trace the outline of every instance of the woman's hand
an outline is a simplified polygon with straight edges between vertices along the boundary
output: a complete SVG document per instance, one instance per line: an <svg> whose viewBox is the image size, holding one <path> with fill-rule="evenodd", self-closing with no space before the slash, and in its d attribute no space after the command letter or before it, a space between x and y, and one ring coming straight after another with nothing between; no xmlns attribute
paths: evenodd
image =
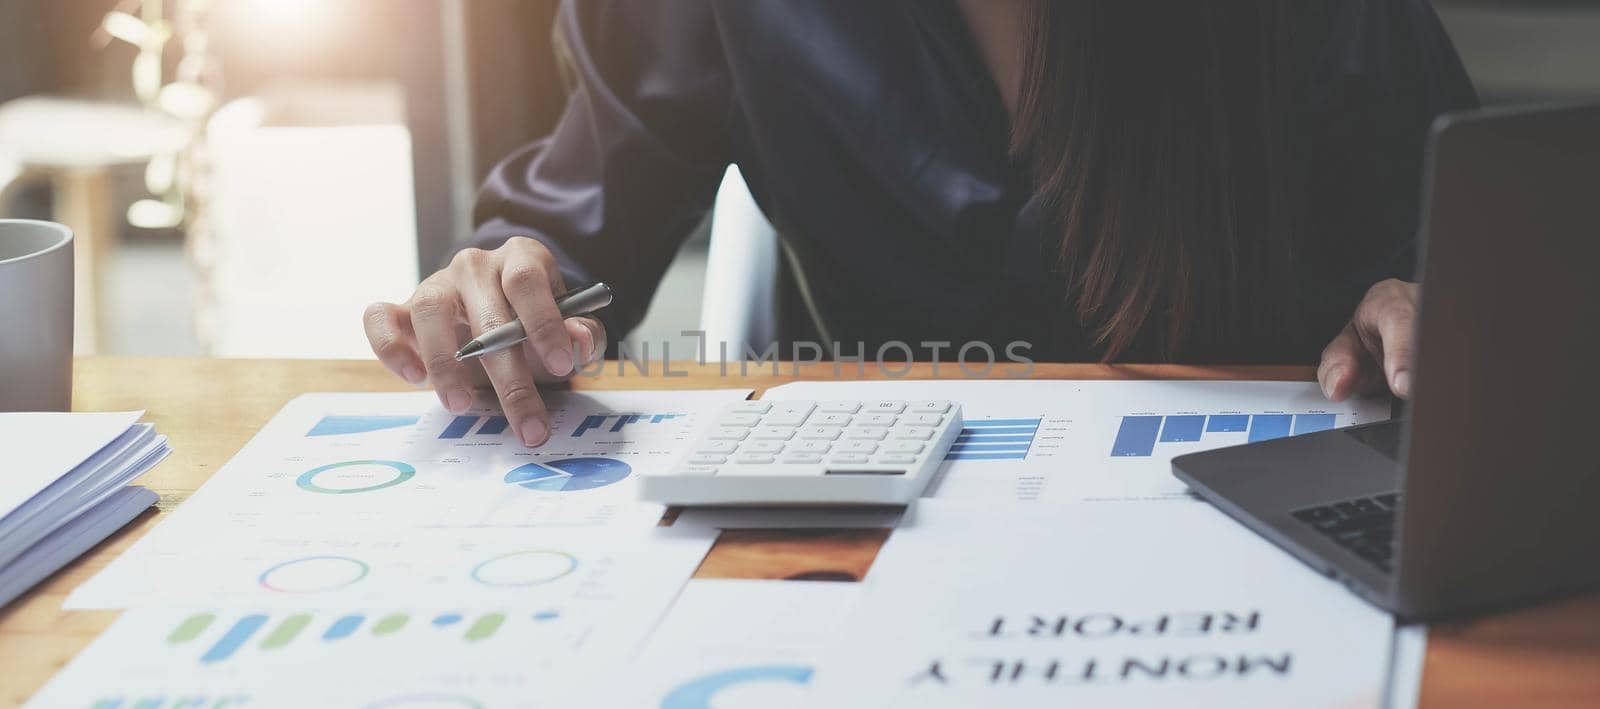
<svg viewBox="0 0 1600 709"><path fill-rule="evenodd" d="M1370 288L1350 322L1323 351L1318 373L1318 380L1326 396L1333 401L1343 401L1353 393L1364 394L1382 391L1385 387L1403 400L1411 396L1411 369L1414 359L1414 323L1417 312L1419 289L1418 284L1389 278Z"/></svg>
<svg viewBox="0 0 1600 709"><path fill-rule="evenodd" d="M449 266L425 279L405 304L375 303L364 312L365 331L374 352L388 369L416 386L431 384L444 407L454 413L463 413L473 404L473 391L486 379L496 392L507 417L526 445L537 446L549 438L548 414L535 382L561 380L604 354L606 339L604 327L593 317L560 318L554 298L567 290L553 255L537 240L516 236L495 250L467 249L458 253ZM459 363L453 355L468 339L514 319L520 319L530 336L523 345Z"/></svg>

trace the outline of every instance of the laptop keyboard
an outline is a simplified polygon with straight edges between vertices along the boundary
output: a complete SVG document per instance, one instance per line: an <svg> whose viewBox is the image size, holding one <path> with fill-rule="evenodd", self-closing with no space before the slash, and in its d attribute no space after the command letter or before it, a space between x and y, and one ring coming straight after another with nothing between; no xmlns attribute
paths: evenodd
<svg viewBox="0 0 1600 709"><path fill-rule="evenodd" d="M1397 494L1384 494L1379 496L1356 498L1320 506L1305 508L1292 512L1293 516L1367 561L1386 573L1391 571L1394 528L1401 497Z"/></svg>

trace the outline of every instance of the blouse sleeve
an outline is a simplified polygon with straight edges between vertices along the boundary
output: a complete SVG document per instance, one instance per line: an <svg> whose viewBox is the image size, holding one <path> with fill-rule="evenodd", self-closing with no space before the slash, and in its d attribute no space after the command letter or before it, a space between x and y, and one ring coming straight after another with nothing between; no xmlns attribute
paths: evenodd
<svg viewBox="0 0 1600 709"><path fill-rule="evenodd" d="M554 31L557 50L573 86L567 105L553 133L512 153L492 170L481 190L474 212L475 232L467 246L491 249L515 235L542 241L557 258L568 286L599 280L613 286L617 299L601 315L615 342L641 320L662 275L682 242L707 212L729 158L730 84L710 6L703 0L569 0L561 6Z"/></svg>

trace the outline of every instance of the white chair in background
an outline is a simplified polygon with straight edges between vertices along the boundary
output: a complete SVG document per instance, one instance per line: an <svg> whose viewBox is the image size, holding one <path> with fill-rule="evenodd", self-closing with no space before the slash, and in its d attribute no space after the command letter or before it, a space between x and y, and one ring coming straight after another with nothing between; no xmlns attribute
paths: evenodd
<svg viewBox="0 0 1600 709"><path fill-rule="evenodd" d="M726 343L727 360L743 359L747 347L758 355L776 340L777 301L776 284L779 254L778 234L753 199L737 166L729 166L714 201L699 328L704 332L707 359L717 359L720 345Z"/></svg>
<svg viewBox="0 0 1600 709"><path fill-rule="evenodd" d="M218 357L370 358L360 316L369 301L403 301L417 284L418 268L410 132L405 128L400 90L389 85L337 85L269 89L222 107L211 120L208 135L211 169L210 238L195 260L202 264L205 295L196 322L203 342Z"/></svg>

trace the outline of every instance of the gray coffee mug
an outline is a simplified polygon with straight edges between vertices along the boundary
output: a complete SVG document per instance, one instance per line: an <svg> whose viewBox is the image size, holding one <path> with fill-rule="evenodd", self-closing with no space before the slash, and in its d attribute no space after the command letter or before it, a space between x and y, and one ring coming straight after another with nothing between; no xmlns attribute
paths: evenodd
<svg viewBox="0 0 1600 709"><path fill-rule="evenodd" d="M44 221L0 219L0 411L70 411L73 338L73 234L66 226Z"/></svg>

